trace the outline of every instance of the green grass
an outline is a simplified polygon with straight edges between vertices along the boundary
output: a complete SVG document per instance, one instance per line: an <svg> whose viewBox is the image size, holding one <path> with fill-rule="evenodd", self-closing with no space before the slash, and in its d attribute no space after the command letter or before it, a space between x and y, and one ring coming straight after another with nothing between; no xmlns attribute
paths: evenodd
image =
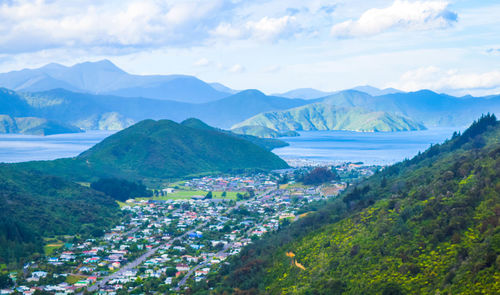
<svg viewBox="0 0 500 295"><path fill-rule="evenodd" d="M149 198L138 198L135 200L172 200L185 199L189 199L193 196L204 196L208 193L207 191L195 190L178 190L174 192L176 193L171 193L166 196L155 197ZM221 199L236 200L236 199L238 192L226 192L226 196L224 197L221 196L223 192L221 191L216 191L212 192L214 200L215 199Z"/></svg>
<svg viewBox="0 0 500 295"><path fill-rule="evenodd" d="M124 202L116 201L116 202L119 206L121 208L125 207L123 206L128 206L132 205L133 207L133 204L128 204Z"/></svg>
<svg viewBox="0 0 500 295"><path fill-rule="evenodd" d="M59 242L57 243L49 244L44 246L44 251L45 255L49 256L50 255L56 250L60 248L65 244L61 242L59 244Z"/></svg>
<svg viewBox="0 0 500 295"><path fill-rule="evenodd" d="M84 276L73 275L69 275L66 279L66 283L71 284L71 285L81 280L86 279L86 277Z"/></svg>

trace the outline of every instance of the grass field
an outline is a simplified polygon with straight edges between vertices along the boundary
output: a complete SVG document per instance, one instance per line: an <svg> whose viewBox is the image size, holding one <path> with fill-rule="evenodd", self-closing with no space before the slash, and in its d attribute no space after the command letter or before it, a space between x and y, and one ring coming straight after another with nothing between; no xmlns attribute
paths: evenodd
<svg viewBox="0 0 500 295"><path fill-rule="evenodd" d="M49 256L50 255L57 249L58 249L64 245L64 243L60 242L62 243L57 243L49 244L44 246L44 251L45 255Z"/></svg>
<svg viewBox="0 0 500 295"><path fill-rule="evenodd" d="M155 197L149 198L138 198L138 200L145 200L149 199L154 200L166 200L185 199L189 199L193 196L204 196L208 193L207 191L193 190L177 190L173 193L171 193L166 196ZM236 199L238 192L226 192L226 196L222 198L222 191L214 191L213 193L212 191L213 199L223 199L236 200Z"/></svg>
<svg viewBox="0 0 500 295"><path fill-rule="evenodd" d="M86 277L84 276L73 275L69 275L66 279L66 283L71 284L71 285L81 280L86 279Z"/></svg>

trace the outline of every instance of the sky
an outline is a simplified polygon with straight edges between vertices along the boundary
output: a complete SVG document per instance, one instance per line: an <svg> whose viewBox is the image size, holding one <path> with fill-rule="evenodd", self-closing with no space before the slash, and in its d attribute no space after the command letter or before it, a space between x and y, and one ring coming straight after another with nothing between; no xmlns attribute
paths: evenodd
<svg viewBox="0 0 500 295"><path fill-rule="evenodd" d="M109 0L105 1L83 0L0 0L0 72L38 67L53 62L70 65L80 62L108 59L126 71L135 74L182 74L193 75L207 82L219 82L234 89L258 89L268 93L278 93L297 88L314 88L325 91L345 89L361 85L370 85L381 88L392 87L407 91L426 89L458 95L487 95L500 93L500 1L482 0L426 1L386 0L277 0L273 1L259 0Z"/></svg>

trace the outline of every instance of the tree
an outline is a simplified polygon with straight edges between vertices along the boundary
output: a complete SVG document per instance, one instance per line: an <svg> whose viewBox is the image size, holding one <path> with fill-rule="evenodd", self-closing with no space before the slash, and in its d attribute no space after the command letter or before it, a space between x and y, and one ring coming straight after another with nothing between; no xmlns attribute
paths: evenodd
<svg viewBox="0 0 500 295"><path fill-rule="evenodd" d="M336 172L331 170L326 167L317 167L308 174L302 179L302 182L306 185L316 185L336 180L339 180L340 178Z"/></svg>
<svg viewBox="0 0 500 295"><path fill-rule="evenodd" d="M91 188L104 193L109 196L116 200L120 201L124 201L138 197L151 197L153 192L149 190L141 183L136 183L128 181L123 179L113 178L104 178L92 183L91 184Z"/></svg>
<svg viewBox="0 0 500 295"><path fill-rule="evenodd" d="M7 288L13 286L13 282L8 275L9 274L4 274L0 275L0 289Z"/></svg>

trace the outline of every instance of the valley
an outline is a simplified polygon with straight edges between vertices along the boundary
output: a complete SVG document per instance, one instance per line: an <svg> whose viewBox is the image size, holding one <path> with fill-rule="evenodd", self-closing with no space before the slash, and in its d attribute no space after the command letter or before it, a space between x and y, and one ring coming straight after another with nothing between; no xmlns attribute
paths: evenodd
<svg viewBox="0 0 500 295"><path fill-rule="evenodd" d="M500 1L444 0L316 1L164 0L75 1L53 0L0 0L0 295L423 295L500 295L500 17Z"/></svg>
<svg viewBox="0 0 500 295"><path fill-rule="evenodd" d="M25 265L22 272L10 273L19 291L27 291L39 288L49 292L72 292L79 293L85 290L92 292L104 292L133 293L155 291L159 292L180 291L206 280L214 274L228 258L239 253L243 247L254 242L258 238L302 217L308 210L335 196L345 188L345 183L339 182L316 186L304 186L297 183L278 187L279 173L246 175L205 177L173 183L170 188L157 191L160 196L149 199L140 198L121 204L121 210L124 216L123 221L105 232L101 237L89 239L76 243L62 243L42 257ZM338 166L339 171L343 169L354 169L361 175L370 175L377 167L346 168L349 166ZM205 198L206 192L215 192L211 198ZM194 195L204 191L202 196ZM179 198L179 193L185 197Z"/></svg>

